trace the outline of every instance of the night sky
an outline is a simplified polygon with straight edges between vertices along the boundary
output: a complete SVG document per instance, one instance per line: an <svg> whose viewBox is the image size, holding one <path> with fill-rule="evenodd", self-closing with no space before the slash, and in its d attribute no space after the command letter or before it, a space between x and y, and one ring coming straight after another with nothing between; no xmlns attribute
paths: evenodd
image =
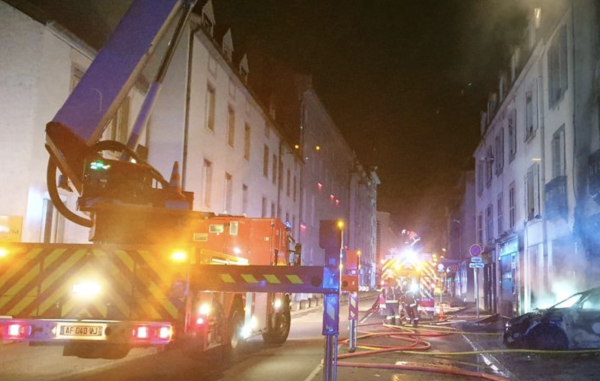
<svg viewBox="0 0 600 381"><path fill-rule="evenodd" d="M271 56L299 73L312 75L315 88L350 144L364 165L376 165L382 182L379 190L378 209L392 213L398 229L408 228L417 232L436 250L443 244L446 206L456 197L455 187L461 170L473 168L471 157L479 138L479 112L484 109L488 94L497 87L498 71L508 66L510 47L518 44L523 36L524 10L531 3L549 0L213 0L218 29L232 28L234 47L238 55L249 52L250 70L256 84L268 80L253 70L253 51L260 51L263 58ZM28 0L96 47L101 46L132 0ZM205 1L199 0L199 8Z"/></svg>
<svg viewBox="0 0 600 381"><path fill-rule="evenodd" d="M479 138L479 112L484 109L488 94L496 85L499 70L508 65L510 47L519 43L523 34L523 0L259 0L214 0L217 23L224 21L232 26L235 47L265 46L269 53L301 72L312 73L315 87L341 130L364 164L377 166L382 183L379 192L379 210L391 212L398 227L414 230L439 249L446 223L444 216L446 206L454 196L454 190L461 170L474 167L471 158Z"/></svg>

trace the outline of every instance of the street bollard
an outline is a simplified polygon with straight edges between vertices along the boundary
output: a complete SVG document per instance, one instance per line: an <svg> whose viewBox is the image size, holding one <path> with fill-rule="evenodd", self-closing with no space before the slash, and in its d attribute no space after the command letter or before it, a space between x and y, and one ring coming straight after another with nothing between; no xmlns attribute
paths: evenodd
<svg viewBox="0 0 600 381"><path fill-rule="evenodd" d="M337 347L339 331L339 294L329 294L325 296L325 300L323 318L323 333L326 337L325 346L325 354L323 376L323 381L336 381L337 377Z"/></svg>
<svg viewBox="0 0 600 381"><path fill-rule="evenodd" d="M357 348L358 310L358 293L352 291L349 295L349 317L348 315L349 323L349 352L351 353L355 352Z"/></svg>

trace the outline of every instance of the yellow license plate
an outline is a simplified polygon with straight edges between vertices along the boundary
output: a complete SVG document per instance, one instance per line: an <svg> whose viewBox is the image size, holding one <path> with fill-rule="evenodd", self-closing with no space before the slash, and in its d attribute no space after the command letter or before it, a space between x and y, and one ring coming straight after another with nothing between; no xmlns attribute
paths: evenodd
<svg viewBox="0 0 600 381"><path fill-rule="evenodd" d="M102 324L58 324L57 329L57 338L83 338L93 340L101 340L105 339L105 330L106 326Z"/></svg>

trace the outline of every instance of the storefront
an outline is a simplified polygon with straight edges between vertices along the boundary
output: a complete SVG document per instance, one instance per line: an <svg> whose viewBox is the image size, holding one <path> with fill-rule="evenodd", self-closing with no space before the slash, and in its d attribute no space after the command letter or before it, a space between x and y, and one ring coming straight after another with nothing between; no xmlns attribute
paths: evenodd
<svg viewBox="0 0 600 381"><path fill-rule="evenodd" d="M499 285L498 290L498 299L496 304L498 313L502 315L511 317L516 315L518 311L518 273L519 249L518 238L514 236L500 243L499 247L498 268Z"/></svg>

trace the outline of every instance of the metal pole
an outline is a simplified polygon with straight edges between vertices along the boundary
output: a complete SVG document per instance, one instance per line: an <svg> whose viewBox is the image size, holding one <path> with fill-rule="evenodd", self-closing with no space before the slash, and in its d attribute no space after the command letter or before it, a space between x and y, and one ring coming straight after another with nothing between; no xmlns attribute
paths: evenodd
<svg viewBox="0 0 600 381"><path fill-rule="evenodd" d="M476 268L474 268L474 274L475 292L476 312L476 318L479 319L479 288L478 273L478 269Z"/></svg>
<svg viewBox="0 0 600 381"><path fill-rule="evenodd" d="M337 370L336 372L337 364L337 335L332 334L326 336L325 347L325 355L323 375L323 381L336 381L337 377Z"/></svg>

